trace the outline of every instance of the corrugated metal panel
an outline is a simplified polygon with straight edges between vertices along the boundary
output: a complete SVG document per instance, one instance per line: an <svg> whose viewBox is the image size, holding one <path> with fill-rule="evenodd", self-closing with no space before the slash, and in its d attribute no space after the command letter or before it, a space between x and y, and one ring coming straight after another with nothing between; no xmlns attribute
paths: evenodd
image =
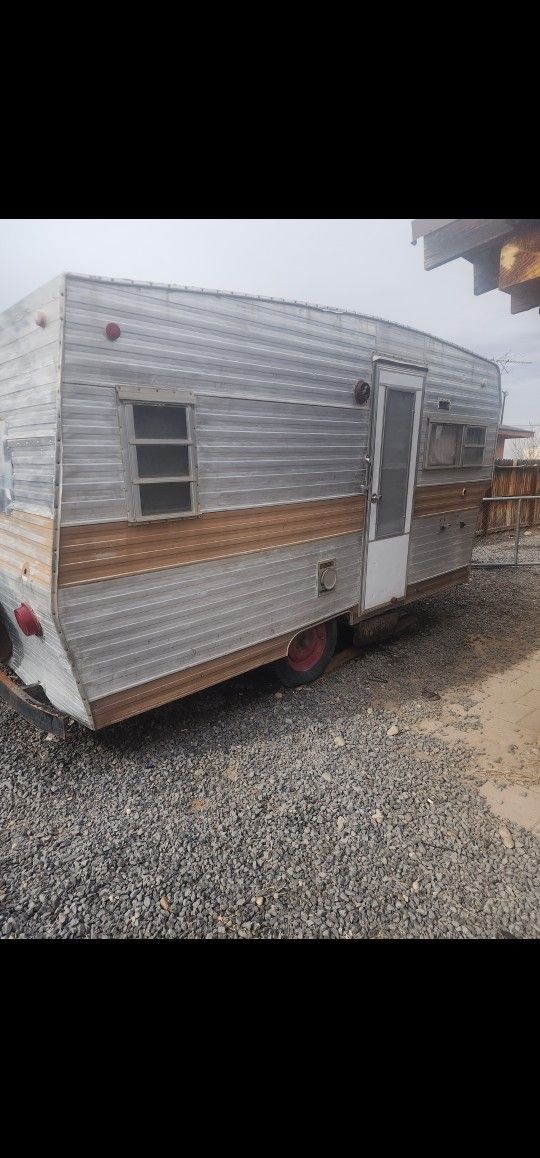
<svg viewBox="0 0 540 1158"><path fill-rule="evenodd" d="M195 378L199 389L218 387L221 394L231 392L307 402L354 405L351 388L355 380L370 366L375 326L371 320L349 315L335 315L299 305L143 285L135 286L80 280L70 276L67 283L67 316L65 370L66 381L103 385L135 380L156 383L155 378L171 377L173 384ZM103 331L109 320L119 323L123 335L118 343L108 343Z"/></svg>
<svg viewBox="0 0 540 1158"><path fill-rule="evenodd" d="M498 368L466 351L419 332L383 321L306 305L168 287L107 282L68 277L64 395L65 484L62 518L65 525L127 518L127 511L114 388L116 384L188 387L196 392L201 510L210 510L307 499L358 492L366 446L369 409L355 407L352 390L357 377L371 378L373 353L428 365L425 408L422 420L418 482L431 484L434 476L422 468L427 414L437 415L439 397L450 397L453 411L489 426L482 476L491 472L499 407ZM122 331L120 342L110 343L103 332L109 320L117 321ZM439 482L472 479L470 470L437 473Z"/></svg>
<svg viewBox="0 0 540 1158"><path fill-rule="evenodd" d="M361 534L209 563L196 564L155 573L62 589L59 593L59 607L63 629L82 676L88 698L92 700L254 644L348 609L359 602ZM319 596L317 592L317 563L335 557L339 581L334 591Z"/></svg>
<svg viewBox="0 0 540 1158"><path fill-rule="evenodd" d="M323 498L358 493L364 474L363 457L367 450L369 411L365 407L347 408L266 402L249 399L197 395L196 426L200 510L209 511ZM62 525L127 519L127 505L115 389L108 387L82 387L66 384L63 389L64 479L62 509Z"/></svg>
<svg viewBox="0 0 540 1158"><path fill-rule="evenodd" d="M411 529L407 578L407 585L467 566L470 562L476 522L476 510L466 510L461 512L454 512L445 516L438 515L413 519ZM443 524L445 529L441 530Z"/></svg>
<svg viewBox="0 0 540 1158"><path fill-rule="evenodd" d="M3 453L10 462L10 485L11 501L0 518L0 602L4 619L13 643L13 655L9 664L25 683L41 683L53 704L84 722L90 723L52 616L51 603L54 498L61 318L60 303L62 278L58 278L0 315L0 419L3 435ZM43 637L24 637L16 626L12 612L22 601L29 603L37 614L43 629ZM45 314L45 327L35 324L38 309Z"/></svg>
<svg viewBox="0 0 540 1158"><path fill-rule="evenodd" d="M352 393L356 379L370 375L375 323L286 304L244 300L178 290L164 291L151 287L130 287L69 280L63 393L64 483L62 522L67 525L128 517L114 385L143 383L195 390L200 509L204 511L305 500L358 493L368 434L369 409L356 406ZM105 323L113 317L123 329L120 342L111 344L104 336Z"/></svg>
<svg viewBox="0 0 540 1158"><path fill-rule="evenodd" d="M48 434L7 440L11 453L12 473L12 487L15 504L22 509L39 513L46 511L52 516L52 505L50 489L51 475L54 480L56 439Z"/></svg>
<svg viewBox="0 0 540 1158"><path fill-rule="evenodd" d="M202 509L212 510L238 506L300 501L358 493L363 478L362 459L366 452L369 432L369 409L284 404L212 397L201 399L196 408L196 418L199 476L199 495Z"/></svg>
<svg viewBox="0 0 540 1158"><path fill-rule="evenodd" d="M12 498L15 505L38 514L52 515L54 494L54 453L57 426L56 399L59 375L60 301L60 279L58 278L0 315L0 420L5 420L4 448L12 463ZM36 325L36 313L39 309L45 316L45 327Z"/></svg>

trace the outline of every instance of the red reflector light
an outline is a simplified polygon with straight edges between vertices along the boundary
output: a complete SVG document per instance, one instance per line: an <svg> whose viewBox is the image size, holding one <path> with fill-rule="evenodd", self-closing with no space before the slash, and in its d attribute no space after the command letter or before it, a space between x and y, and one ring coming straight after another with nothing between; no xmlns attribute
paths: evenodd
<svg viewBox="0 0 540 1158"><path fill-rule="evenodd" d="M17 623L24 635L29 636L42 636L43 632L42 627L36 615L28 605L22 603L19 607L14 610L14 615Z"/></svg>

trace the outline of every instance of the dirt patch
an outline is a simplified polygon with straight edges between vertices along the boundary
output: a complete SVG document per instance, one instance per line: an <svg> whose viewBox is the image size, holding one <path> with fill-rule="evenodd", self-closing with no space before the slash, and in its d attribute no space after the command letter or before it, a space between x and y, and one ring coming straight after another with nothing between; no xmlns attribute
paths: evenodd
<svg viewBox="0 0 540 1158"><path fill-rule="evenodd" d="M492 809L497 815L520 825L540 836L540 788L533 785L526 786L520 785L505 785L489 780L481 786L480 791Z"/></svg>
<svg viewBox="0 0 540 1158"><path fill-rule="evenodd" d="M448 651L433 668L431 681L426 682L414 672L414 664L406 682L388 678L385 686L372 700L373 707L395 716L401 726L399 706L405 699L416 708L416 719L408 720L409 742L405 750L426 763L432 758L422 747L422 738L428 748L432 740L444 743L450 750L466 747L470 752L470 766L461 774L481 785L483 794L496 814L519 823L540 836L540 648L538 644L538 623L531 608L522 619L516 606L516 620L509 632L507 622L496 631L497 617L492 608L488 631L464 633L456 639L455 623L448 623ZM532 603L536 597L538 576L530 572Z"/></svg>

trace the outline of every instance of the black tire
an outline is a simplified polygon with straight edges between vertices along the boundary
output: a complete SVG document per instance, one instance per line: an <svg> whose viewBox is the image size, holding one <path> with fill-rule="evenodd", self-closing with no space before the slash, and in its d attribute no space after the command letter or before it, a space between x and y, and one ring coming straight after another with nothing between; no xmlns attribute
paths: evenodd
<svg viewBox="0 0 540 1158"><path fill-rule="evenodd" d="M291 643L290 648L292 648L294 642L308 636L310 632L325 632L324 649L317 657L313 664L302 670L297 670L292 664L288 657L283 658L272 665L272 670L282 684L289 687L294 687L309 684L323 673L335 650L337 638L337 621L333 619L300 632Z"/></svg>

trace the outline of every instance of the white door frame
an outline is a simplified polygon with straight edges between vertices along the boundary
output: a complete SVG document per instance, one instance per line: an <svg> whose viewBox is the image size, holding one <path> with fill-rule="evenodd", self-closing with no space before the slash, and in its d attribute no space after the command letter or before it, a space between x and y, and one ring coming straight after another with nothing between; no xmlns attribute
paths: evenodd
<svg viewBox="0 0 540 1158"><path fill-rule="evenodd" d="M369 611L386 606L401 599L406 594L406 587L410 529L417 470L421 415L422 415L426 367L377 356L374 360L374 396L372 416L370 463L370 478L367 490L364 544L364 561L362 591L362 611ZM410 445L406 508L403 530L397 534L377 537L377 520L382 453L384 442L384 428L388 390L393 388L416 394Z"/></svg>

